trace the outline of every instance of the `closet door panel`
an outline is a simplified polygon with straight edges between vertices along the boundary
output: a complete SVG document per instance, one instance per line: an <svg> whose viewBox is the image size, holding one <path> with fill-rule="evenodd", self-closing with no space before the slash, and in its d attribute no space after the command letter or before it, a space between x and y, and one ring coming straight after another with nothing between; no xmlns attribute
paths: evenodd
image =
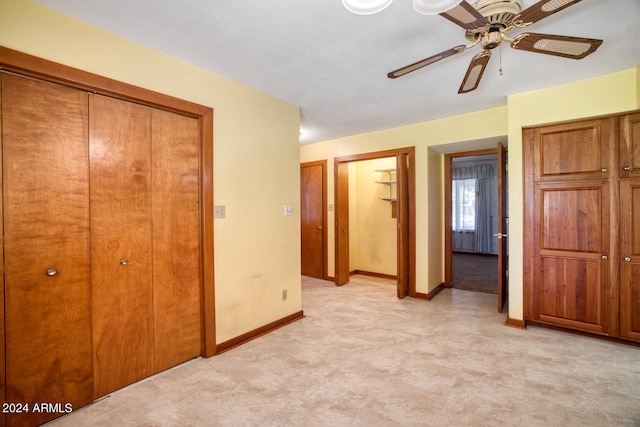
<svg viewBox="0 0 640 427"><path fill-rule="evenodd" d="M547 126L533 130L534 158L535 167L534 172L535 181L554 181L584 179L603 179L609 176L611 166L610 161L610 145L615 137L615 127L612 119L602 119L575 123Z"/></svg>
<svg viewBox="0 0 640 427"><path fill-rule="evenodd" d="M80 91L27 78L2 74L2 115L5 278L6 378L6 402L17 403L65 402L77 408L93 400L89 245L89 210L87 94ZM39 424L62 414L35 413L31 411L28 415L8 415L8 424Z"/></svg>
<svg viewBox="0 0 640 427"><path fill-rule="evenodd" d="M102 96L94 95L90 97L90 159L91 245L95 397L101 396L152 374L154 370L153 349L153 322L150 190L151 178L151 108Z"/></svg>
<svg viewBox="0 0 640 427"><path fill-rule="evenodd" d="M621 336L638 341L640 341L640 178L631 180L623 180L621 184L621 219L622 225L621 249L622 262L620 307L621 305L620 332Z"/></svg>
<svg viewBox="0 0 640 427"><path fill-rule="evenodd" d="M535 219L539 226L539 251L534 280L537 296L534 306L536 319L548 323L598 333L607 333L609 320L609 259L610 254L609 231L609 184L596 181L578 183L538 184L535 203L539 208Z"/></svg>
<svg viewBox="0 0 640 427"><path fill-rule="evenodd" d="M640 113L636 113L620 117L620 151L621 173L621 177L640 177Z"/></svg>
<svg viewBox="0 0 640 427"><path fill-rule="evenodd" d="M200 355L202 346L200 267L199 186L199 122L195 119L155 109L152 114L153 149L152 174L153 260L153 282L155 361L155 370L160 371Z"/></svg>

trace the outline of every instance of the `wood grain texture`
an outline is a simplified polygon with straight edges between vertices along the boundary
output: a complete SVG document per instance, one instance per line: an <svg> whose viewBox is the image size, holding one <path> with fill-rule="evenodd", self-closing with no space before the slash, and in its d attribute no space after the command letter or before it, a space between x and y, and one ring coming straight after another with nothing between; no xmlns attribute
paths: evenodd
<svg viewBox="0 0 640 427"><path fill-rule="evenodd" d="M0 262L0 319L2 323L0 329L0 402L6 402L5 390L6 380L5 347L5 330L4 326L5 312L5 275L4 262ZM3 134L1 126L0 128L0 189L3 188L3 156L2 152L3 142ZM0 235L4 235L4 214L3 197L0 197ZM2 85L3 73L0 73L0 124L3 120L2 111ZM6 416L2 415L0 418L0 427L6 426ZM4 260L4 244L0 244L0 259Z"/></svg>
<svg viewBox="0 0 640 427"><path fill-rule="evenodd" d="M202 305L204 333L203 351L206 358L214 355L216 350L214 276L213 261L214 257L213 242L213 129L214 122L213 110L209 107L196 104L113 80L29 55L0 46L0 68L7 71L48 81L58 83L68 88L80 89L86 97L86 92L106 95L164 109L193 117L198 121L201 134L200 147L201 180L200 195L201 201L200 206L201 252L200 257L202 281ZM74 377L78 382L83 378L75 371ZM83 405L74 403L74 410ZM74 381L68 381L66 385L71 386Z"/></svg>
<svg viewBox="0 0 640 427"><path fill-rule="evenodd" d="M150 375L154 372L153 331L151 201L151 108L93 94L90 98L91 230L91 248L94 354L94 382L96 398ZM126 259L126 266L120 263Z"/></svg>
<svg viewBox="0 0 640 427"><path fill-rule="evenodd" d="M408 162L408 153L401 153L396 156L396 172L397 182L396 186L397 192L397 204L398 214L396 220L397 224L397 246L398 250L397 263L397 279L397 298L403 298L409 294L410 286L410 249L409 204Z"/></svg>
<svg viewBox="0 0 640 427"><path fill-rule="evenodd" d="M301 217L301 273L306 276L323 279L324 275L325 256L324 243L325 224L324 215L324 203L326 199L325 184L325 166L321 163L311 165L301 165L300 170L301 203L300 207Z"/></svg>
<svg viewBox="0 0 640 427"><path fill-rule="evenodd" d="M201 354L202 330L200 273L199 156L200 134L198 120L189 117L154 109L152 115L152 211L153 235L153 287L155 372L177 365Z"/></svg>
<svg viewBox="0 0 640 427"><path fill-rule="evenodd" d="M615 193L613 182L618 173L611 169L615 160L615 120L607 117L528 129L523 133L525 144L529 147L524 153L533 153L533 159L528 161L525 170L533 171L533 204L527 209L534 235L528 234L529 227L525 227L525 240L533 240L532 260L532 293L525 292L531 299L531 313L524 318L598 334L612 333L610 312L613 308L610 300L611 280L611 227L616 227L616 220L611 215L611 201ZM531 198L530 194L526 199L527 205Z"/></svg>
<svg viewBox="0 0 640 427"><path fill-rule="evenodd" d="M608 172L612 166L610 156L610 149L609 140L615 122L611 117L580 122L574 122L542 127L534 129L534 143L535 181L551 181L585 179L603 179L609 176Z"/></svg>
<svg viewBox="0 0 640 427"><path fill-rule="evenodd" d="M87 95L81 91L17 76L2 74L4 231L6 316L6 402L69 402L76 408L89 403L93 396L90 297L89 230L89 208ZM34 425L42 423L61 414L30 413L29 416L19 415L7 416L9 425ZM47 269L57 269L57 275L47 276Z"/></svg>
<svg viewBox="0 0 640 427"><path fill-rule="evenodd" d="M349 279L349 210L348 163L336 161L335 168L335 208L336 228L335 235L336 241L335 248L335 277L336 285L342 285L348 283Z"/></svg>
<svg viewBox="0 0 640 427"><path fill-rule="evenodd" d="M211 357L216 353L215 292L214 257L214 219L213 210L214 206L213 189L214 185L213 172L214 153L213 147L214 143L213 137L214 115L212 109L203 107L199 116L198 115L201 135L200 146L200 163L201 167L200 180L200 228L203 232L200 237L201 251L201 263L203 330L203 346L202 351L204 357Z"/></svg>
<svg viewBox="0 0 640 427"><path fill-rule="evenodd" d="M603 260L601 256L609 254L609 184L596 181L575 184L568 182L539 184L537 202L539 216L535 219L540 225L538 263L535 281L538 285L538 316L542 320L593 332L606 333L609 322L609 260Z"/></svg>
<svg viewBox="0 0 640 427"><path fill-rule="evenodd" d="M621 177L640 177L640 113L623 115L620 119L620 155Z"/></svg>
<svg viewBox="0 0 640 427"><path fill-rule="evenodd" d="M621 241L622 270L621 274L620 299L620 335L640 342L640 179L625 179L621 184L621 228L622 232Z"/></svg>
<svg viewBox="0 0 640 427"><path fill-rule="evenodd" d="M542 227L541 250L563 250L567 251L602 254L602 248L603 238L601 234L603 226L603 221L609 217L603 214L608 212L608 196L608 186L602 187L597 182L595 186L584 186L586 187L560 185L551 187L546 186L540 190L541 215L540 220Z"/></svg>

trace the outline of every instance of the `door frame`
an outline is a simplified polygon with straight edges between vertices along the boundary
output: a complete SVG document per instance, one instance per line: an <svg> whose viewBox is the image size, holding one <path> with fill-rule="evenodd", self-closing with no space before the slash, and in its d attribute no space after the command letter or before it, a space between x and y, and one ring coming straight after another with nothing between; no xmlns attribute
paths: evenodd
<svg viewBox="0 0 640 427"><path fill-rule="evenodd" d="M322 241L323 271L323 279L328 278L328 247L327 243L328 239L327 210L327 160L320 160L318 161L305 162L300 164L300 168L306 167L321 166L322 168Z"/></svg>
<svg viewBox="0 0 640 427"><path fill-rule="evenodd" d="M452 162L453 158L459 158L483 155L494 154L498 155L498 163L500 167L500 153L498 147L491 149L487 149L445 154L444 169L444 240L445 262L445 276L444 287L448 288L452 288L452 258L453 254L452 243L452 195ZM502 268L498 273L498 311L502 312L504 301L508 287L501 277L505 279L506 275L507 264L506 260L500 260L501 256L499 250L498 259L498 266ZM503 206L498 206L498 212L503 212L504 200L503 201ZM499 183L507 184L506 180L499 178ZM500 291L500 286L505 286L502 293ZM503 228L499 226L499 234ZM501 175L500 170L497 175ZM499 187L498 192L502 191Z"/></svg>
<svg viewBox="0 0 640 427"><path fill-rule="evenodd" d="M111 79L0 46L0 69L23 76L30 77L122 100L136 103L192 117L199 121L200 133L200 185L199 198L201 293L202 333L202 357L212 357L216 352L215 317L213 218L213 109L211 108ZM4 325L4 312L1 319Z"/></svg>
<svg viewBox="0 0 640 427"><path fill-rule="evenodd" d="M334 159L334 172L335 228L335 282L338 286L347 282L339 272L340 263L346 264L346 270L349 272L348 233L339 233L339 224L349 220L348 205L348 176L345 172L350 162L378 159L392 157L396 158L405 156L408 160L407 173L408 224L400 224L401 215L398 215L398 228L397 235L399 236L401 226L408 227L408 251L402 251L398 245L398 265L402 262L408 265L408 295L416 298L416 197L415 174L415 146L339 157ZM346 236L346 251L341 252L340 248L345 246L343 240ZM400 290L400 274L398 274L398 290ZM407 256L409 260L400 260L402 256Z"/></svg>

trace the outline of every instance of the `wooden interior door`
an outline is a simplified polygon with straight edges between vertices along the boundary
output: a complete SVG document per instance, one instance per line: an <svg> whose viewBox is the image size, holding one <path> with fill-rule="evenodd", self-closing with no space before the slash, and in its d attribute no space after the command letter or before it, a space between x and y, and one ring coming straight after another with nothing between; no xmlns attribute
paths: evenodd
<svg viewBox="0 0 640 427"><path fill-rule="evenodd" d="M350 275L349 264L349 203L348 170L348 163L339 161L336 165L336 196L335 201L336 229L335 234L336 238L335 285L342 285L348 283Z"/></svg>
<svg viewBox="0 0 640 427"><path fill-rule="evenodd" d="M95 398L151 375L154 371L153 308L151 226L151 109L140 105L93 94L90 98L90 160L91 246Z"/></svg>
<svg viewBox="0 0 640 427"><path fill-rule="evenodd" d="M74 89L8 74L0 74L2 81L2 118L5 276L6 390L5 402L19 403L64 402L77 409L93 400L90 272L89 255L89 183L87 93ZM14 414L6 416L8 425L37 425L63 414L34 412L31 406L29 414Z"/></svg>
<svg viewBox="0 0 640 427"><path fill-rule="evenodd" d="M538 300L537 313L541 321L596 333L608 333L608 324L609 264L608 260L609 248L609 184L594 181L582 183L541 184L537 189L535 204L539 206L537 222L539 226L539 267L535 281L539 287L537 294Z"/></svg>
<svg viewBox="0 0 640 427"><path fill-rule="evenodd" d="M497 232L498 252L498 312L502 313L505 306L508 290L508 265L507 242L508 235L507 200L507 161L505 148L500 141L497 148L498 159L498 228Z"/></svg>
<svg viewBox="0 0 640 427"><path fill-rule="evenodd" d="M610 180L616 127L611 119L605 118L547 126L525 130L524 141L532 147L534 170L533 222L534 226L533 309L533 320L584 331L603 334L609 333L609 316L611 307L609 302L610 280L610 198L612 186Z"/></svg>
<svg viewBox="0 0 640 427"><path fill-rule="evenodd" d="M152 188L153 260L153 303L155 372L177 365L201 354L202 340L200 245L199 188L199 144L200 140L199 123L195 118L156 109L152 111Z"/></svg>
<svg viewBox="0 0 640 427"><path fill-rule="evenodd" d="M306 276L324 279L325 252L325 229L324 208L326 196L325 187L325 162L315 162L301 165L300 170L301 198L301 273Z"/></svg>
<svg viewBox="0 0 640 427"><path fill-rule="evenodd" d="M624 179L621 183L621 251L622 261L620 307L620 336L640 342L640 179Z"/></svg>
<svg viewBox="0 0 640 427"><path fill-rule="evenodd" d="M401 153L396 156L397 203L397 249L398 253L397 260L397 298L403 298L409 294L410 286L410 239L409 216L409 192L408 153Z"/></svg>

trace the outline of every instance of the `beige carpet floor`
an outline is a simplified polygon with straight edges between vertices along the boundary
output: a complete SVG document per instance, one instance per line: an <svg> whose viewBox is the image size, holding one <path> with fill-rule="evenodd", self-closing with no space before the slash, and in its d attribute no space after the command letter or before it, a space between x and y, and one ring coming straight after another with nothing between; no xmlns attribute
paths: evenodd
<svg viewBox="0 0 640 427"><path fill-rule="evenodd" d="M355 275L349 284L341 287L316 279L302 278L304 319L213 358L194 360L126 388L52 423L56 426L576 426L640 426L640 348L542 328L515 329L504 325L506 314L497 314L494 295L451 289L443 290L433 301L395 298L395 282Z"/></svg>

